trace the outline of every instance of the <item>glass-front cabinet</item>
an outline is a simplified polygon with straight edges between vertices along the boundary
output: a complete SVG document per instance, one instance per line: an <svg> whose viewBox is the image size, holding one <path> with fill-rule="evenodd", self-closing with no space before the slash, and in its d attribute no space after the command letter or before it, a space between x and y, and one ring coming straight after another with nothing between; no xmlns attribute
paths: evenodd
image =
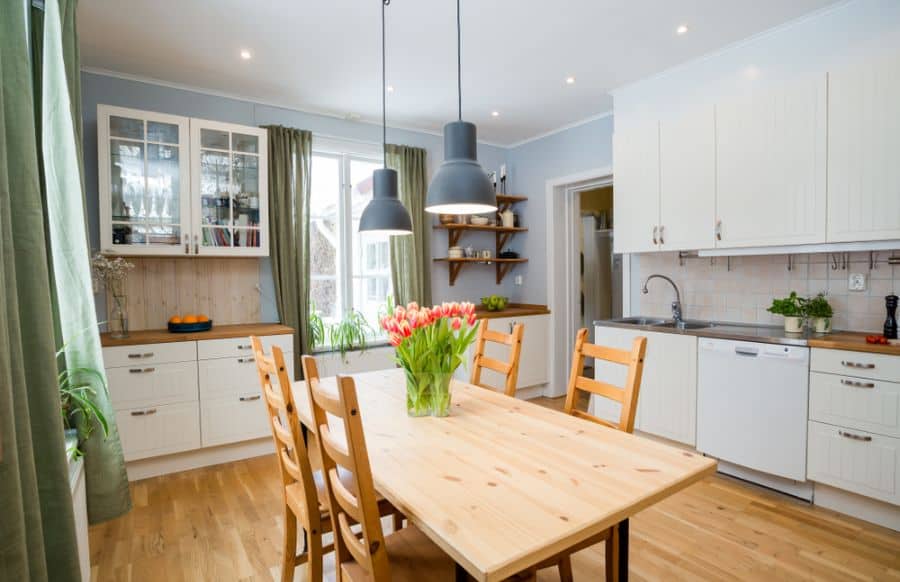
<svg viewBox="0 0 900 582"><path fill-rule="evenodd" d="M101 249L106 254L133 255L268 256L267 130L258 128L100 105L98 109L98 131Z"/></svg>

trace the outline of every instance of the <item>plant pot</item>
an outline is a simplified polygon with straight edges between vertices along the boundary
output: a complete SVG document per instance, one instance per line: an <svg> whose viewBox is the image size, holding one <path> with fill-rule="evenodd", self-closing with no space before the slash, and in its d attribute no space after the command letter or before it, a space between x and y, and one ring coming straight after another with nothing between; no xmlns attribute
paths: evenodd
<svg viewBox="0 0 900 582"><path fill-rule="evenodd" d="M435 372L437 373L425 372L421 373L407 373L407 410L410 417L432 416L445 417L449 415L451 398L450 384L452 377L452 373Z"/></svg>
<svg viewBox="0 0 900 582"><path fill-rule="evenodd" d="M790 333L803 333L804 324L803 318L799 316L784 316L784 328L785 332Z"/></svg>
<svg viewBox="0 0 900 582"><path fill-rule="evenodd" d="M831 318L827 317L814 317L809 319L814 332L823 334L832 332L832 322Z"/></svg>

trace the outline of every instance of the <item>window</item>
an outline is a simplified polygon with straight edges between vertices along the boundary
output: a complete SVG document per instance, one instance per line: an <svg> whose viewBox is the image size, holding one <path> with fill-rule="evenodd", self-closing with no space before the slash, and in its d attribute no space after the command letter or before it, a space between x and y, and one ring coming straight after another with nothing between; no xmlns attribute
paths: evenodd
<svg viewBox="0 0 900 582"><path fill-rule="evenodd" d="M331 150L319 151L314 147L311 164L310 235L310 259L311 301L327 325L339 321L352 309L361 312L379 335L378 315L391 291L389 236L357 232L363 210L373 195L373 171L382 167L380 152L352 153Z"/></svg>

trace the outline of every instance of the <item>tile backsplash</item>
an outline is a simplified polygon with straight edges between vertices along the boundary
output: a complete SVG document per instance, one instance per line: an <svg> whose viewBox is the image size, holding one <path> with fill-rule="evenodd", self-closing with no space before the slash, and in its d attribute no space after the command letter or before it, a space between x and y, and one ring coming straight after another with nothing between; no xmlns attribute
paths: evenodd
<svg viewBox="0 0 900 582"><path fill-rule="evenodd" d="M638 255L640 279L642 283L649 274L658 273L672 278L681 290L685 319L703 319L745 323L780 324L783 318L767 313L773 298L787 296L793 289L803 296L826 292L835 313L833 324L835 329L863 331L881 331L885 318L884 297L892 292L900 295L900 266L886 264L887 257L900 255L900 251L881 251L876 254L878 261L874 269L869 269L869 252L849 253L849 261L845 268L841 263L842 254L838 253L837 269L833 268L832 254L793 255L793 269L788 271L788 255L731 257L731 271L726 257L685 259L682 267L676 252ZM652 280L647 295L637 292L639 299L635 313L651 316L670 317L674 293L666 281ZM848 278L851 273L863 273L867 278L865 291L848 291Z"/></svg>

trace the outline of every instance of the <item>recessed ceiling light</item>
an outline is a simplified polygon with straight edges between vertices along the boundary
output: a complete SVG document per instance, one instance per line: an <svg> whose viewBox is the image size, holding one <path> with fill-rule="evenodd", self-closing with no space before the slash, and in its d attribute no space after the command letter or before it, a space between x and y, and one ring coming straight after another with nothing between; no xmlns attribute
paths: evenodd
<svg viewBox="0 0 900 582"><path fill-rule="evenodd" d="M386 89L388 93L392 93L394 92L394 88L392 85L388 85Z"/></svg>
<svg viewBox="0 0 900 582"><path fill-rule="evenodd" d="M576 80L574 76L570 76L565 79L566 84L570 85L574 84Z"/></svg>
<svg viewBox="0 0 900 582"><path fill-rule="evenodd" d="M676 32L677 35L685 35L688 31L689 29L687 25L683 24L677 27Z"/></svg>
<svg viewBox="0 0 900 582"><path fill-rule="evenodd" d="M499 117L500 113L500 112L495 110L491 112L492 117Z"/></svg>
<svg viewBox="0 0 900 582"><path fill-rule="evenodd" d="M252 58L252 55L250 51L246 49L242 49L240 52L240 57L244 60L248 60Z"/></svg>

